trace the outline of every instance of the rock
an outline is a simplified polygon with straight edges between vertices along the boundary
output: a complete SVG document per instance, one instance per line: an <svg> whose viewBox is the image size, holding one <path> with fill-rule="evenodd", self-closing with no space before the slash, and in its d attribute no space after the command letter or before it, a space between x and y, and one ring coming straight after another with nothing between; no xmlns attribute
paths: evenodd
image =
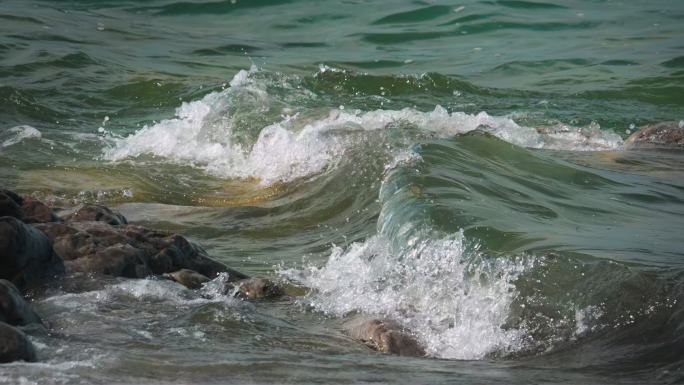
<svg viewBox="0 0 684 385"><path fill-rule="evenodd" d="M23 332L18 329L3 322L0 322L0 363L6 363L21 360L31 362L36 362L36 356L34 348Z"/></svg>
<svg viewBox="0 0 684 385"><path fill-rule="evenodd" d="M53 257L52 248L48 239L42 232L24 223L13 217L0 217L0 279L6 279L10 281L22 290L34 285L40 284L47 278L65 272L61 259Z"/></svg>
<svg viewBox="0 0 684 385"><path fill-rule="evenodd" d="M16 287L10 282L0 278L0 321L15 326L19 325L21 326L33 323L43 324L40 317L35 313L29 304L25 301Z"/></svg>
<svg viewBox="0 0 684 385"><path fill-rule="evenodd" d="M153 274L147 263L147 256L144 251L136 248L128 244L117 243L117 244L96 250L95 252L79 258L69 261L64 261L69 271L74 272L93 273L130 278L144 278Z"/></svg>
<svg viewBox="0 0 684 385"><path fill-rule="evenodd" d="M23 203L23 198L19 195L13 191L5 189L0 189L0 193L2 193L6 195L12 199L17 205L21 206Z"/></svg>
<svg viewBox="0 0 684 385"><path fill-rule="evenodd" d="M52 209L42 202L31 198L27 198L21 206L21 211L23 215L23 221L26 223L38 223L55 222L59 220L57 216L54 213Z"/></svg>
<svg viewBox="0 0 684 385"><path fill-rule="evenodd" d="M41 224L35 226L45 233L53 242L52 246L55 254L64 260L64 264L70 272L92 273L135 278L143 278L149 275L160 275L184 269L190 269L211 279L215 277L221 272L228 272L237 279L243 279L248 277L227 267L221 263L213 260L198 246L179 235L160 232L133 225L113 226L105 222L88 221L86 222L70 222L66 224Z"/></svg>
<svg viewBox="0 0 684 385"><path fill-rule="evenodd" d="M125 217L119 213L113 211L107 207L100 205L85 204L79 206L74 210L67 211L60 214L61 219L70 222L99 221L115 226L120 225L124 225L128 223Z"/></svg>
<svg viewBox="0 0 684 385"><path fill-rule="evenodd" d="M190 289L197 289L201 288L202 284L211 281L208 277L189 269L182 269L171 273L167 273L163 274L163 277L169 279L178 283Z"/></svg>
<svg viewBox="0 0 684 385"><path fill-rule="evenodd" d="M351 338L361 341L371 348L380 352L405 356L412 356L417 357L424 356L425 352L418 342L413 336L406 332L396 323L388 320L384 320L361 317L357 317L345 323L345 327Z"/></svg>
<svg viewBox="0 0 684 385"><path fill-rule="evenodd" d="M62 223L58 223L41 223L33 224L33 227L39 230L48 237L49 243L54 243L56 238L60 236L69 234L73 234L78 232L78 230L72 227Z"/></svg>
<svg viewBox="0 0 684 385"><path fill-rule="evenodd" d="M238 296L247 299L273 299L278 298L284 295L283 289L275 283L265 278L250 278L238 281L236 285L238 289Z"/></svg>
<svg viewBox="0 0 684 385"><path fill-rule="evenodd" d="M20 219L22 218L21 205L22 199L15 194L10 191L6 190L0 190L0 216L8 216Z"/></svg>
<svg viewBox="0 0 684 385"><path fill-rule="evenodd" d="M645 126L641 128L627 139L624 144L625 149L663 148L679 148L684 147L684 128L677 122L663 122Z"/></svg>

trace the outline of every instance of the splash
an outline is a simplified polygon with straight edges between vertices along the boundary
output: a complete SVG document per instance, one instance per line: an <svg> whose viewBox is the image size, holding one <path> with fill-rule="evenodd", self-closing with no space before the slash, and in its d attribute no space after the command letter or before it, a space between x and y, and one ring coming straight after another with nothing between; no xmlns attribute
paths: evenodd
<svg viewBox="0 0 684 385"><path fill-rule="evenodd" d="M5 130L4 132L0 132L0 148L7 147L17 144L23 141L23 140L32 138L39 139L42 137L42 133L37 129L31 126L27 125L21 125L19 126L15 126Z"/></svg>
<svg viewBox="0 0 684 385"><path fill-rule="evenodd" d="M320 267L310 266L303 270L283 270L282 274L313 289L312 294L304 300L318 310L337 316L358 312L378 315L396 320L414 332L430 356L454 359L480 359L494 353L502 353L522 349L524 330L504 328L510 307L517 294L513 281L528 267L529 261L509 259L486 258L475 249L468 248L462 232L441 238L412 239L400 250L396 250L387 239L379 235L361 243L355 243L345 250L335 246L325 266Z"/></svg>

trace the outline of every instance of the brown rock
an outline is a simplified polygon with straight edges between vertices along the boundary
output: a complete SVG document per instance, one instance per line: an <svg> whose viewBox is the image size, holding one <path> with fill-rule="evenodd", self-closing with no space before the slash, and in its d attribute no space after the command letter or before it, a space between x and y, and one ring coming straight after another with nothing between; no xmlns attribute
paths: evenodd
<svg viewBox="0 0 684 385"><path fill-rule="evenodd" d="M154 274L159 275L185 269L190 269L209 278L215 277L221 272L228 272L235 280L249 278L245 275L237 272L210 258L203 249L179 235L156 231L133 225L113 226L105 222L86 221L82 222L70 222L66 225L59 224L41 225L35 226L52 239L54 253L63 259L70 271L139 278Z"/></svg>
<svg viewBox="0 0 684 385"><path fill-rule="evenodd" d="M624 144L625 149L663 148L679 148L684 147L684 127L680 127L678 122L662 122L643 127L629 137Z"/></svg>
<svg viewBox="0 0 684 385"><path fill-rule="evenodd" d="M0 363L5 363L23 360L23 361L34 362L36 361L36 356L34 348L23 332L18 329L3 322L0 322Z"/></svg>
<svg viewBox="0 0 684 385"><path fill-rule="evenodd" d="M52 209L42 202L31 198L26 198L21 206L21 210L23 215L23 221L26 223L38 223L55 222L59 220L58 218L54 213Z"/></svg>
<svg viewBox="0 0 684 385"><path fill-rule="evenodd" d="M55 239L60 236L69 234L73 234L79 231L72 227L62 223L39 223L33 224L33 227L39 230L46 235L50 243L54 243Z"/></svg>
<svg viewBox="0 0 684 385"><path fill-rule="evenodd" d="M91 273L130 278L144 278L152 274L148 266L145 252L130 245L118 243L114 245L98 249L93 253L71 260L65 261L65 265L69 271L76 272Z"/></svg>
<svg viewBox="0 0 684 385"><path fill-rule="evenodd" d="M424 356L425 352L416 339L410 334L406 332L396 323L392 321L361 317L357 317L348 322L345 326L351 338L361 341L371 348L380 352L405 356Z"/></svg>

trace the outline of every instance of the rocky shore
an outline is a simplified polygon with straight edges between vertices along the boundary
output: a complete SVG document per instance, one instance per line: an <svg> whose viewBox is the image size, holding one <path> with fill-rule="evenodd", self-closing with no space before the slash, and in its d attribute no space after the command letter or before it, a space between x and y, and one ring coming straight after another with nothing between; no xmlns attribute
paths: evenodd
<svg viewBox="0 0 684 385"><path fill-rule="evenodd" d="M93 280L102 275L135 279L154 277L171 280L195 290L222 273L228 278L223 292L245 299L270 299L282 296L285 292L279 285L265 278L252 278L209 257L203 249L180 235L163 232L129 224L125 217L105 206L86 204L67 209L53 208L31 197L23 197L12 191L1 189L0 194L0 362L10 362L18 360L33 361L37 359L34 349L21 328L31 324L44 324L23 296L38 291L52 282L66 279L74 273L85 274Z"/></svg>
<svg viewBox="0 0 684 385"><path fill-rule="evenodd" d="M84 204L70 208L55 208L31 197L23 197L10 190L0 189L0 364L20 360L31 362L38 360L34 348L22 329L30 325L48 328L24 297L40 291L47 285L57 282L64 284L74 275L94 280L102 276L110 276L137 279L154 277L170 280L195 291L221 274L229 279L224 279L223 293L247 300L262 300L275 299L288 295L301 295L306 292L302 288L283 286L266 278L250 277L213 259L199 246L178 235L129 224L125 216L102 205ZM350 337L379 352L403 355L423 356L424 352L415 339L397 324L390 321L356 317L351 320L347 331Z"/></svg>

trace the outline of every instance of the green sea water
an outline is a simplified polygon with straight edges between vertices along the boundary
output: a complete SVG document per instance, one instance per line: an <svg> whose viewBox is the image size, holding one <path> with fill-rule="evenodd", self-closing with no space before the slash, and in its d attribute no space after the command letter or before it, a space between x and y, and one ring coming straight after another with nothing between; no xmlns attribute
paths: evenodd
<svg viewBox="0 0 684 385"><path fill-rule="evenodd" d="M0 0L0 185L65 208L84 202L103 203L120 211L133 223L177 232L202 245L215 258L240 271L311 288L305 297L253 303L217 294L214 283L195 293L166 281L99 278L52 288L32 300L48 327L27 330L41 362L0 365L0 384L358 383L463 384L672 384L684 382L684 241L684 151L625 151L623 139L646 123L684 120L684 1L469 1L151 0ZM424 359L382 355L347 337L342 323L355 313L392 318L412 332L429 353Z"/></svg>

